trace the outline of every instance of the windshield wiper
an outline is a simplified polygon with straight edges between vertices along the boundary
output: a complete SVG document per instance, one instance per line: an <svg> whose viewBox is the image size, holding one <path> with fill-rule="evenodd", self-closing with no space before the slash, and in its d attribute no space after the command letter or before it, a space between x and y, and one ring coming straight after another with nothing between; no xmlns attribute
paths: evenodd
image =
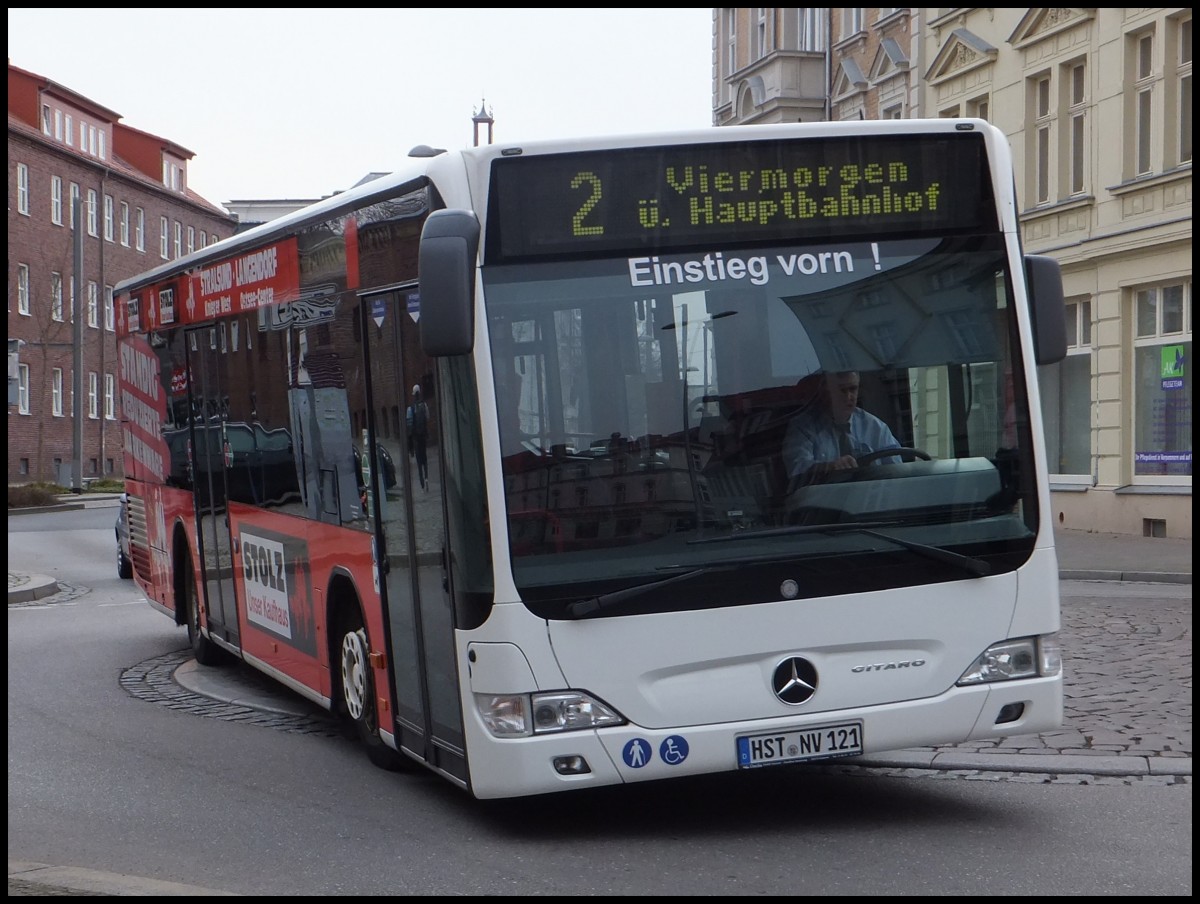
<svg viewBox="0 0 1200 904"><path fill-rule="evenodd" d="M636 585L612 592L578 600L567 605L565 610L568 617L575 619L584 618L670 584L687 580L700 576L729 570L757 559L733 561L691 569L669 577Z"/></svg>
<svg viewBox="0 0 1200 904"><path fill-rule="evenodd" d="M934 560L961 568L974 576L986 576L992 573L991 565L982 559L953 552L937 546L906 540L880 532L874 528L903 526L903 521L850 522L815 525L797 525L753 531L741 531L728 536L693 539L690 544L725 542L744 539L811 533L822 533L833 534L847 532L856 532L888 541Z"/></svg>

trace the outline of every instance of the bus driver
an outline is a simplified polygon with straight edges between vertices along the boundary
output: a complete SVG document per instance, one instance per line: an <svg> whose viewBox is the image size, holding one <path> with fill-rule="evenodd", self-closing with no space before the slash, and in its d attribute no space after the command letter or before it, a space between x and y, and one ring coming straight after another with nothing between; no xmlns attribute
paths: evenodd
<svg viewBox="0 0 1200 904"><path fill-rule="evenodd" d="M830 472L858 468L858 458L872 452L901 447L889 428L881 419L858 407L860 376L855 370L824 375L815 408L798 414L788 425L783 444L783 456L789 478L818 479ZM886 456L877 461L892 464L901 460L898 456Z"/></svg>

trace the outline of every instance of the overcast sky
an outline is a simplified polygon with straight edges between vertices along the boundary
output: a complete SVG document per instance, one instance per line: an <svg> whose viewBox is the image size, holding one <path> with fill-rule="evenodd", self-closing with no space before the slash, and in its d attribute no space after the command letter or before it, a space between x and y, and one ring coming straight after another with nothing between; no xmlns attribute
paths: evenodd
<svg viewBox="0 0 1200 904"><path fill-rule="evenodd" d="M369 172L394 170L415 144L461 149L473 145L472 116L485 101L493 116L496 142L711 126L711 8L611 10L453 9L141 9L103 8L8 9L8 62L56 82L119 114L126 125L174 141L195 153L189 165L189 187L214 203L257 198L318 198L349 187Z"/></svg>

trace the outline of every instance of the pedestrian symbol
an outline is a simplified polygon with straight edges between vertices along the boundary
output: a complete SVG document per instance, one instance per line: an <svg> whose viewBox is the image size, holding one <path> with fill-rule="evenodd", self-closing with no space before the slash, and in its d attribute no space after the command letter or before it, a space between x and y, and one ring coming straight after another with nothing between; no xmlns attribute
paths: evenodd
<svg viewBox="0 0 1200 904"><path fill-rule="evenodd" d="M624 746L622 755L625 763L628 767L636 769L645 766L650 759L651 749L649 742L640 738L634 738Z"/></svg>

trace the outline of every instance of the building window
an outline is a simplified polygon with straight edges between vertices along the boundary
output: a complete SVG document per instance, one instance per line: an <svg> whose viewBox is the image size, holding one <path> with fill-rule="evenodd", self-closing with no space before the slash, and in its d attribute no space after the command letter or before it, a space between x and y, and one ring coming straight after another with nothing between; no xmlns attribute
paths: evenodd
<svg viewBox="0 0 1200 904"><path fill-rule="evenodd" d="M193 253L195 249L195 228L192 226L187 226L187 243L186 247L188 255L189 254Z"/></svg>
<svg viewBox="0 0 1200 904"><path fill-rule="evenodd" d="M63 298L62 275L58 272L51 272L51 316L54 321L63 322Z"/></svg>
<svg viewBox="0 0 1200 904"><path fill-rule="evenodd" d="M26 316L30 316L30 289L29 284L30 272L27 264L18 264L17 272L18 278L18 313Z"/></svg>
<svg viewBox="0 0 1200 904"><path fill-rule="evenodd" d="M726 77L731 77L736 67L736 41L737 31L736 27L738 8L726 8L727 22L726 49L726 66L725 73Z"/></svg>
<svg viewBox="0 0 1200 904"><path fill-rule="evenodd" d="M1082 61L1067 66L1069 133L1068 139L1069 143L1067 167L1069 193L1073 195L1082 193L1085 188L1084 172L1086 157L1086 67Z"/></svg>
<svg viewBox="0 0 1200 904"><path fill-rule="evenodd" d="M165 260L169 259L169 222L167 217L160 217L160 257Z"/></svg>
<svg viewBox="0 0 1200 904"><path fill-rule="evenodd" d="M769 48L768 39L768 12L767 8L755 8L756 16L756 33L755 42L756 58L761 59L766 56Z"/></svg>
<svg viewBox="0 0 1200 904"><path fill-rule="evenodd" d="M18 412L26 415L30 413L29 390L29 366L26 364L18 364Z"/></svg>
<svg viewBox="0 0 1200 904"><path fill-rule="evenodd" d="M61 110L56 109L54 112L54 137L56 141L61 141L63 137L63 115Z"/></svg>
<svg viewBox="0 0 1200 904"><path fill-rule="evenodd" d="M199 248L204 249L207 244L207 235L205 230L200 230L199 235Z"/></svg>
<svg viewBox="0 0 1200 904"><path fill-rule="evenodd" d="M990 121L990 105L988 97L985 96L968 102L967 106L968 116L986 121Z"/></svg>
<svg viewBox="0 0 1200 904"><path fill-rule="evenodd" d="M1042 410L1045 427L1049 471L1053 474L1091 476L1091 411L1092 306L1090 298L1067 299L1065 307L1067 326L1067 356L1060 362L1039 368Z"/></svg>
<svg viewBox="0 0 1200 904"><path fill-rule="evenodd" d="M884 108L881 113L881 119L889 120L898 120L903 118L903 104L900 103Z"/></svg>
<svg viewBox="0 0 1200 904"><path fill-rule="evenodd" d="M51 389L52 393L52 415L58 417L63 416L63 372L61 368L53 368Z"/></svg>
<svg viewBox="0 0 1200 904"><path fill-rule="evenodd" d="M51 176L51 223L61 226L63 223L63 185L61 176Z"/></svg>
<svg viewBox="0 0 1200 904"><path fill-rule="evenodd" d="M1174 282L1138 289L1133 294L1135 336L1134 345L1133 397L1134 401L1133 461L1135 477L1192 477L1192 367L1191 362L1192 302L1190 282Z"/></svg>
<svg viewBox="0 0 1200 904"><path fill-rule="evenodd" d="M98 287L96 281L89 281L87 291L86 313L88 326L94 328L98 328Z"/></svg>
<svg viewBox="0 0 1200 904"><path fill-rule="evenodd" d="M136 249L140 252L145 252L145 216L144 209L139 207L136 211L136 227L135 231L136 241Z"/></svg>
<svg viewBox="0 0 1200 904"><path fill-rule="evenodd" d="M841 10L842 18L842 31L841 38L845 39L862 31L864 18L863 16L864 8L844 8Z"/></svg>
<svg viewBox="0 0 1200 904"><path fill-rule="evenodd" d="M17 205L19 213L27 216L30 214L29 183L29 174L28 165L21 163L17 163Z"/></svg>
<svg viewBox="0 0 1200 904"><path fill-rule="evenodd" d="M104 416L106 420L111 420L115 419L115 382L113 374L107 372L104 377Z"/></svg>
<svg viewBox="0 0 1200 904"><path fill-rule="evenodd" d="M183 252L182 231L182 224L178 221L173 221L174 258L178 258L182 256Z"/></svg>
<svg viewBox="0 0 1200 904"><path fill-rule="evenodd" d="M74 145L73 126L74 127L72 114L65 114L64 133L65 143L69 146L73 147Z"/></svg>
<svg viewBox="0 0 1200 904"><path fill-rule="evenodd" d="M110 332L114 331L115 325L115 311L113 291L113 286L107 284L104 288L104 314L105 330Z"/></svg>
<svg viewBox="0 0 1200 904"><path fill-rule="evenodd" d="M105 240L110 242L114 241L115 222L114 217L114 204L112 196L105 194L103 203L104 205L104 236Z"/></svg>
<svg viewBox="0 0 1200 904"><path fill-rule="evenodd" d="M122 202L120 210L120 242L122 246L129 247L130 237L129 206L127 202Z"/></svg>
<svg viewBox="0 0 1200 904"><path fill-rule="evenodd" d="M1152 33L1145 33L1135 37L1135 49L1136 67L1134 123L1135 143L1135 175L1145 175L1152 171L1152 157L1151 153L1153 96L1154 81L1153 76L1153 49L1154 37Z"/></svg>
<svg viewBox="0 0 1200 904"><path fill-rule="evenodd" d="M71 208L70 215L70 228L75 230L76 224L76 203L80 198L80 186L76 183L72 182L70 185L70 204Z"/></svg>
<svg viewBox="0 0 1200 904"><path fill-rule="evenodd" d="M826 29L823 20L824 8L798 8L798 26L799 30L797 48L802 51L823 52L825 48Z"/></svg>
<svg viewBox="0 0 1200 904"><path fill-rule="evenodd" d="M98 134L98 155L101 160L106 160L106 134L102 129Z"/></svg>
<svg viewBox="0 0 1200 904"><path fill-rule="evenodd" d="M42 104L42 130L45 135L50 136L52 133L51 107L47 104Z"/></svg>
<svg viewBox="0 0 1200 904"><path fill-rule="evenodd" d="M1176 114L1173 120L1167 123L1168 130L1179 129L1171 144L1175 166L1192 162L1192 21L1189 10L1189 17L1174 23L1173 59L1173 100L1170 106Z"/></svg>
<svg viewBox="0 0 1200 904"><path fill-rule="evenodd" d="M94 189L88 189L88 234L94 236L98 236L98 194Z"/></svg>
<svg viewBox="0 0 1200 904"><path fill-rule="evenodd" d="M89 372L88 377L88 417L91 419L98 419L99 415L99 389L98 376L96 372Z"/></svg>
<svg viewBox="0 0 1200 904"><path fill-rule="evenodd" d="M1051 116L1050 89L1050 79L1047 74L1033 79L1033 103L1035 114L1034 177L1035 201L1038 205L1050 201L1050 155L1051 133L1053 125Z"/></svg>

